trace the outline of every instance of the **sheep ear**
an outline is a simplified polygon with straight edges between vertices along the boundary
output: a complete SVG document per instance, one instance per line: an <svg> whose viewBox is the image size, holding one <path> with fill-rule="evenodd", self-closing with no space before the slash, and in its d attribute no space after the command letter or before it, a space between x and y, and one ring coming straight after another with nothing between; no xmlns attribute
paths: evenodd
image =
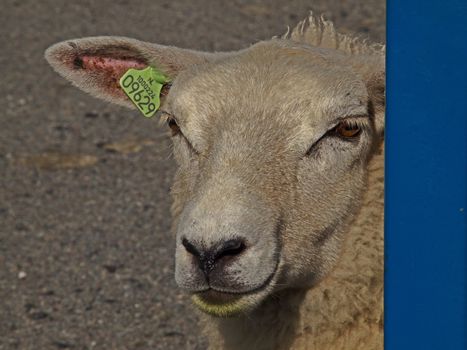
<svg viewBox="0 0 467 350"><path fill-rule="evenodd" d="M381 50L370 54L350 56L349 62L354 68L356 72L360 74L367 88L369 100L369 108L371 113L374 117L374 125L376 130L379 135L383 136L385 127L385 51Z"/></svg>
<svg viewBox="0 0 467 350"><path fill-rule="evenodd" d="M384 70L371 75L367 78L367 87L370 99L371 107L374 117L375 128L378 133L382 136L384 135L385 123L385 74Z"/></svg>
<svg viewBox="0 0 467 350"><path fill-rule="evenodd" d="M134 107L119 85L119 80L127 70L131 68L142 69L148 66L154 66L166 76L173 80L179 72L191 66L207 62L214 54L206 53L149 43L122 37L90 37L81 39L71 40L55 44L47 49L45 53L46 59L57 72L70 81L76 86L92 95L114 103L132 108Z"/></svg>

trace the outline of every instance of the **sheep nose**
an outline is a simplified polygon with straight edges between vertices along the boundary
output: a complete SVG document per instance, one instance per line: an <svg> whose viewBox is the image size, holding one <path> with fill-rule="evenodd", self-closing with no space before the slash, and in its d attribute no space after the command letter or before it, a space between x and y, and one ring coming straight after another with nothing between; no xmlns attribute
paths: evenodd
<svg viewBox="0 0 467 350"><path fill-rule="evenodd" d="M215 267L224 263L231 259L236 257L242 253L246 248L244 240L237 238L224 241L215 244L208 248L203 247L195 242L191 242L184 237L181 242L187 251L196 258L199 267L203 272L206 278L208 279L210 273Z"/></svg>

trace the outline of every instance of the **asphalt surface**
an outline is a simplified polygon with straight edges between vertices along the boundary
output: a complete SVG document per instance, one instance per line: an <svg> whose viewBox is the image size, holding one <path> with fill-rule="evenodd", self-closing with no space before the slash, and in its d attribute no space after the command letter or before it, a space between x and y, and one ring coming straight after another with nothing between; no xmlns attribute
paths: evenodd
<svg viewBox="0 0 467 350"><path fill-rule="evenodd" d="M202 50L234 50L281 33L306 16L311 9L332 19L342 32L357 31L383 43L385 30L385 2L381 0L345 0L203 1L109 0L92 1L26 0L18 1L2 0L0 15L1 30L0 43L1 104L0 123L0 349L206 349L206 340L200 337L196 317L182 292L177 288L173 278L173 241L170 234L169 190L175 167L170 152L170 141L165 130L157 122L143 118L138 113L104 103L81 92L54 73L43 58L43 51L55 42L78 37L97 35L122 35L160 43Z"/></svg>

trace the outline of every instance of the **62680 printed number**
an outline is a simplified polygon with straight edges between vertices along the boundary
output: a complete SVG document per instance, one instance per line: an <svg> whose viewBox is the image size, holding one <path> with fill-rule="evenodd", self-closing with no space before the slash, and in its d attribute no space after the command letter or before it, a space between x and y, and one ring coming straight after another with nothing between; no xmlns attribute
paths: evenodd
<svg viewBox="0 0 467 350"><path fill-rule="evenodd" d="M142 77L138 77L136 82L132 75L127 75L122 82L122 86L124 87L126 92L130 95L133 100L144 114L147 115L153 113L157 108L155 104L151 101L151 97L154 97L155 95L151 90L147 84Z"/></svg>

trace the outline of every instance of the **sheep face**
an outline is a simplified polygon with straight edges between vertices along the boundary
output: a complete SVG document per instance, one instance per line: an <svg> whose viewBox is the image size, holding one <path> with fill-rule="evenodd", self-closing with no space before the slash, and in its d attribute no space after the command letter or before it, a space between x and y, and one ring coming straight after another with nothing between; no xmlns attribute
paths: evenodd
<svg viewBox="0 0 467 350"><path fill-rule="evenodd" d="M256 44L248 49L232 53L210 54L146 43L131 39L111 37L96 37L58 43L47 50L46 58L57 71L76 85L95 96L126 106L133 106L116 82L130 67L156 66L172 79L173 84L161 108L161 114L172 130L175 157L179 166L172 191L173 198L174 230L176 234L176 282L192 294L194 303L205 312L218 316L231 316L252 310L273 293L286 288L310 288L326 276L336 263L346 231L360 205L360 199L365 187L367 164L375 145L381 140L383 120L384 67L373 63L382 59L348 55L335 50L312 47L286 40L273 40Z"/></svg>
<svg viewBox="0 0 467 350"><path fill-rule="evenodd" d="M179 166L173 189L176 239L176 282L193 295L192 300L202 311L219 316L230 316L253 309L272 293L284 288L309 288L329 273L338 258L343 235L359 207L360 197L365 187L366 165L378 135L365 82L339 54L325 50L307 48L281 41L259 43L247 50L181 73L174 83L163 113L173 131L174 153Z"/></svg>

